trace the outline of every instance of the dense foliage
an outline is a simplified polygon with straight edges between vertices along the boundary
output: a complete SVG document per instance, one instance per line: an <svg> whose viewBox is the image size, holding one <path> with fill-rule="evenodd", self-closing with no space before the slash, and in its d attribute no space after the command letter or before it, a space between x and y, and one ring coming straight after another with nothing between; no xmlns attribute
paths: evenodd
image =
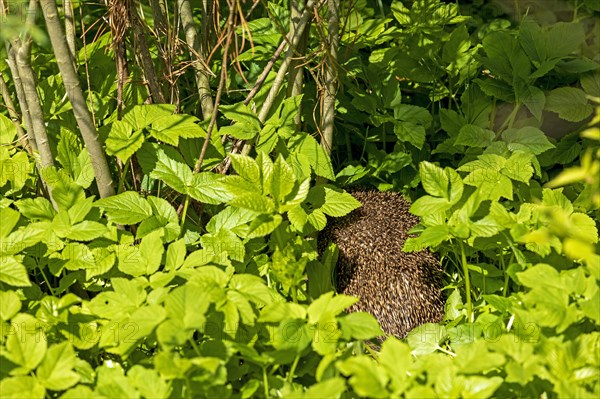
<svg viewBox="0 0 600 399"><path fill-rule="evenodd" d="M0 86L3 102L0 111L0 393L3 398L205 398L295 397L300 398L403 397L600 397L600 247L597 240L600 206L600 8L594 0L503 1L380 0L158 1L111 0L107 4L76 1L0 1ZM320 256L314 239L330 218L344 216L361 205L342 188L353 185L405 193L421 222L405 245L406 252L428 248L440 255L447 277L445 322L420 326L403 339L388 337L378 349L368 343L383 334L373 315L343 312L358 299L334 293L332 280L337 252L333 244Z"/></svg>

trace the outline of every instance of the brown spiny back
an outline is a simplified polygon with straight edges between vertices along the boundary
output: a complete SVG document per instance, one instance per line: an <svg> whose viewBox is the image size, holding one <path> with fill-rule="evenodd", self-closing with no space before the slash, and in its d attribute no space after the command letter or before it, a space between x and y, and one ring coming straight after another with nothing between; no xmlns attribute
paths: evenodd
<svg viewBox="0 0 600 399"><path fill-rule="evenodd" d="M408 253L402 251L405 241L410 236L406 233L419 222L418 217L409 213L410 203L398 193L369 191L355 191L350 193L364 205L343 218L329 219L327 226L319 235L319 247L321 254L330 242L336 243L339 249L339 257L336 269L336 287L338 292L359 297L360 301L351 307L348 311L364 311L372 314L378 319L385 332L402 338L412 329L419 325L430 322L439 322L444 316L444 303L440 289L443 283L443 276L439 261L428 251Z"/></svg>

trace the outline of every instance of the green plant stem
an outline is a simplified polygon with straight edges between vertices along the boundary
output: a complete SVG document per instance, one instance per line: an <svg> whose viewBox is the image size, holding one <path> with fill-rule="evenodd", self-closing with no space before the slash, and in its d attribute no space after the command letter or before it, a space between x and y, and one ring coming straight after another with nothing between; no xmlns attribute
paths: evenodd
<svg viewBox="0 0 600 399"><path fill-rule="evenodd" d="M56 297L56 295L52 287L52 283L51 285L50 283L43 269L43 268L40 267L39 269L43 277L43 278L47 285L52 295Z"/></svg>
<svg viewBox="0 0 600 399"><path fill-rule="evenodd" d="M124 191L125 187L124 188L124 183L125 177L129 169L130 162L126 162L124 165L122 172L119 176L119 180L117 189L117 193L120 193Z"/></svg>
<svg viewBox="0 0 600 399"><path fill-rule="evenodd" d="M192 337L188 339L194 351L197 355L201 357L202 355L196 343L193 338L194 337Z"/></svg>
<svg viewBox="0 0 600 399"><path fill-rule="evenodd" d="M187 194L184 201L183 212L182 210L181 221L181 230L180 235L183 235L184 229L184 225L186 218L188 208L190 201L190 196L188 195Z"/></svg>
<svg viewBox="0 0 600 399"><path fill-rule="evenodd" d="M456 355L456 354L450 351L445 349L438 345L436 349L450 356L455 357Z"/></svg>
<svg viewBox="0 0 600 399"><path fill-rule="evenodd" d="M288 382L291 383L292 383L296 369L300 359L300 355L298 354L297 354L293 362L288 375Z"/></svg>
<svg viewBox="0 0 600 399"><path fill-rule="evenodd" d="M269 396L269 388L267 372L265 367L262 368L263 380L263 386L264 390L265 398L268 398Z"/></svg>
<svg viewBox="0 0 600 399"><path fill-rule="evenodd" d="M516 103L511 113L507 118L498 131L499 132L503 131L506 128L510 129L513 125L519 110L521 106L521 103Z"/></svg>
<svg viewBox="0 0 600 399"><path fill-rule="evenodd" d="M508 293L509 277L508 273L503 261L504 274L504 285L503 290L504 290L503 294L505 298L506 297ZM509 265L513 263L514 258L514 254L511 254L511 258L509 262Z"/></svg>
<svg viewBox="0 0 600 399"><path fill-rule="evenodd" d="M470 277L466 255L462 241L459 240L460 249L461 255L461 260L465 281L466 296L467 306L467 318L471 323L473 320L472 303Z"/></svg>

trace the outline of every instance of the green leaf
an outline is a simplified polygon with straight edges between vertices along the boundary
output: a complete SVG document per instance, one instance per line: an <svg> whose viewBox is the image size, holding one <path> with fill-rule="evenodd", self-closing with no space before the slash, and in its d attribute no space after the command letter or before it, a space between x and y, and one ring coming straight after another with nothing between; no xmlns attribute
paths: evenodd
<svg viewBox="0 0 600 399"><path fill-rule="evenodd" d="M483 199L494 201L502 197L511 200L513 199L512 182L508 177L493 169L477 169L464 178L464 183L473 186L478 187L480 192L484 197Z"/></svg>
<svg viewBox="0 0 600 399"><path fill-rule="evenodd" d="M528 184L533 175L533 168L531 164L533 155L527 152L518 151L512 154L506 163L502 170L502 174L514 180L520 181Z"/></svg>
<svg viewBox="0 0 600 399"><path fill-rule="evenodd" d="M242 236L246 239L249 239L259 237L263 237L271 233L279 226L283 219L280 215L267 215L263 214L258 216L251 222L245 235Z"/></svg>
<svg viewBox="0 0 600 399"><path fill-rule="evenodd" d="M0 114L0 145L7 145L11 144L17 135L17 131L14 124L9 118L2 114Z"/></svg>
<svg viewBox="0 0 600 399"><path fill-rule="evenodd" d="M424 355L435 351L440 348L439 344L447 336L445 327L431 323L427 323L415 328L408 334L406 339L409 346L411 347L413 356Z"/></svg>
<svg viewBox="0 0 600 399"><path fill-rule="evenodd" d="M562 289L563 285L557 270L551 266L546 264L538 264L522 272L516 273L520 283L525 286L531 288L543 286Z"/></svg>
<svg viewBox="0 0 600 399"><path fill-rule="evenodd" d="M297 136L299 137L290 140L290 144L294 149L294 153L298 156L302 155L307 159L311 168L317 176L320 176L333 181L335 178L333 169L330 158L322 147L313 136L304 133Z"/></svg>
<svg viewBox="0 0 600 399"><path fill-rule="evenodd" d="M135 105L124 114L122 121L132 126L134 130L141 130L152 124L159 119L173 114L176 110L176 106L171 104L144 104L142 105Z"/></svg>
<svg viewBox="0 0 600 399"><path fill-rule="evenodd" d="M407 373L412 362L413 361L410 348L407 344L394 337L389 337L383 342L379 356L379 362L387 372L387 374L392 378L392 386L398 391L404 388L403 384L407 377Z"/></svg>
<svg viewBox="0 0 600 399"><path fill-rule="evenodd" d="M75 367L77 359L73 348L69 342L63 342L49 347L43 360L38 368L36 373L39 380L48 390L59 391L65 390L73 386L80 380L80 376L72 369Z"/></svg>
<svg viewBox="0 0 600 399"><path fill-rule="evenodd" d="M547 110L558 113L559 117L571 122L579 122L585 119L593 113L593 107L589 104L584 91L580 89L572 87L561 87L551 91L547 96L546 105Z"/></svg>
<svg viewBox="0 0 600 399"><path fill-rule="evenodd" d="M357 302L358 298L347 296L348 295L339 294L334 297L334 292L330 292L320 296L320 297L310 304L308 310L309 323L313 324L320 321L327 322L331 320L336 316L349 307Z"/></svg>
<svg viewBox="0 0 600 399"><path fill-rule="evenodd" d="M68 174L75 183L85 188L89 187L94 179L94 173L88 151L80 145L79 141L74 133L69 130L61 128L60 140L57 147L57 158L64 168L64 172Z"/></svg>
<svg viewBox="0 0 600 399"><path fill-rule="evenodd" d="M243 226L255 219L257 215L255 212L248 210L229 206L211 218L211 220L207 223L206 228L207 232L215 234L222 229L230 230L236 233L236 228Z"/></svg>
<svg viewBox="0 0 600 399"><path fill-rule="evenodd" d="M164 251L164 247L161 238L163 234L159 231L156 231L149 234L142 239L139 249L141 257L145 261L144 274L149 275L154 273L160 266Z"/></svg>
<svg viewBox="0 0 600 399"><path fill-rule="evenodd" d="M357 394L364 397L375 398L385 398L389 397L389 393L385 388L387 384L388 378L386 373L382 373L377 364L373 359L363 355L349 358L337 363L337 367L343 375L350 376L349 383Z"/></svg>
<svg viewBox="0 0 600 399"><path fill-rule="evenodd" d="M0 253L7 255L12 255L20 253L24 249L34 245L44 240L48 233L48 225L42 222L43 223L31 223L23 227L17 229L11 233L1 241L2 245L0 245Z"/></svg>
<svg viewBox="0 0 600 399"><path fill-rule="evenodd" d="M421 180L423 187L427 193L435 197L439 197L449 199L449 179L443 169L430 162L424 161L419 164Z"/></svg>
<svg viewBox="0 0 600 399"><path fill-rule="evenodd" d="M462 145L470 147L479 147L484 148L490 145L495 138L495 134L492 130L484 129L476 125L466 124L460 130L455 142L455 145Z"/></svg>
<svg viewBox="0 0 600 399"><path fill-rule="evenodd" d="M523 51L516 38L508 32L502 31L496 31L487 35L483 41L483 48L487 56L482 58L483 64L495 75L499 77L507 83L512 84L517 77L526 80L529 76L531 72L531 65L527 54Z"/></svg>
<svg viewBox="0 0 600 399"><path fill-rule="evenodd" d="M95 177L92 162L87 148L84 148L79 154L75 163L72 168L72 176L76 184L80 185L84 188L89 188Z"/></svg>
<svg viewBox="0 0 600 399"><path fill-rule="evenodd" d="M54 169L50 167L44 170L46 181L53 187L52 196L59 208L59 210L67 210L71 208L81 201L85 200L85 193L82 187L74 183L70 177L66 176L63 171L56 172Z"/></svg>
<svg viewBox="0 0 600 399"><path fill-rule="evenodd" d="M223 176L219 174L210 172L204 172L200 173L194 174L192 179L191 184L188 188L189 195L193 198L204 203L211 204L219 204L228 202L232 198L223 182Z"/></svg>
<svg viewBox="0 0 600 399"><path fill-rule="evenodd" d="M134 130L130 124L124 121L115 121L112 125L105 143L107 154L117 156L123 162L127 162L130 157L137 151L138 151L144 142L145 138L142 129Z"/></svg>
<svg viewBox="0 0 600 399"><path fill-rule="evenodd" d="M445 225L429 226L416 238L411 237L406 240L403 251L408 252L419 251L428 247L434 247L451 238L449 227Z"/></svg>
<svg viewBox="0 0 600 399"><path fill-rule="evenodd" d="M306 318L306 311L305 306L290 302L273 302L264 307L261 311L258 321L265 323L279 323L284 320L290 319L303 320ZM237 274L232 277L235 278Z"/></svg>
<svg viewBox="0 0 600 399"><path fill-rule="evenodd" d="M29 277L25 266L14 257L10 256L3 255L2 260L0 263L0 281L13 286L18 287L27 287L32 285L29 279Z"/></svg>
<svg viewBox="0 0 600 399"><path fill-rule="evenodd" d="M325 194L325 202L320 209L325 214L329 216L336 217L344 216L361 206L360 202L354 198L351 194L329 186L322 186Z"/></svg>
<svg viewBox="0 0 600 399"><path fill-rule="evenodd" d="M165 265L165 270L176 270L180 268L184 261L187 253L185 244L184 239L180 239L170 244L167 250Z"/></svg>
<svg viewBox="0 0 600 399"><path fill-rule="evenodd" d="M253 211L259 213L268 214L274 212L275 208L272 200L260 194L256 193L245 193L247 194L242 194L235 197L229 202L229 204L236 207L245 209Z"/></svg>
<svg viewBox="0 0 600 399"><path fill-rule="evenodd" d="M20 374L26 374L34 370L40 363L46 354L47 344L47 339L39 320L28 314L19 314L12 319L12 324L15 328L14 334L10 334L6 340L6 351L2 354L16 365L21 366L18 370ZM16 369L11 372L16 375Z"/></svg>
<svg viewBox="0 0 600 399"><path fill-rule="evenodd" d="M458 347L456 350L456 364L459 368L461 373L466 374L484 374L492 370L497 369L504 365L505 359L503 355L489 351L485 341L476 341L470 344Z"/></svg>
<svg viewBox="0 0 600 399"><path fill-rule="evenodd" d="M0 237L7 237L16 225L20 218L20 214L16 210L6 207L8 208L0 208L0 217L2 221L0 225ZM16 203L20 211L21 209L18 204L25 200L21 200ZM28 199L30 201L34 200ZM27 215L23 215L27 217ZM4 248L1 249L4 250Z"/></svg>
<svg viewBox="0 0 600 399"><path fill-rule="evenodd" d="M542 113L546 102L546 98L544 92L540 89L534 86L526 86L523 88L516 88L517 101L524 103L528 109L535 118L540 122L542 118Z"/></svg>
<svg viewBox="0 0 600 399"><path fill-rule="evenodd" d="M325 398L332 399L336 399L340 398L342 394L346 391L346 387L345 380L339 377L334 377L318 383L311 386L304 392L302 398L305 399L320 399Z"/></svg>
<svg viewBox="0 0 600 399"><path fill-rule="evenodd" d="M151 135L160 140L177 147L179 144L179 138L197 138L206 136L206 132L201 126L196 123L200 120L192 115L180 114L174 114L161 117L153 122L150 131Z"/></svg>
<svg viewBox="0 0 600 399"><path fill-rule="evenodd" d="M166 243L173 241L179 237L181 228L179 224L179 219L176 211L170 203L166 200L158 197L148 196L147 200L152 209L152 216L144 220L138 227L136 237L141 238L154 231L161 231L163 234L163 241Z"/></svg>
<svg viewBox="0 0 600 399"><path fill-rule="evenodd" d="M23 216L24 216L31 220L52 220L56 213L51 204L45 197L38 197L33 199L27 198L16 201L15 204ZM8 220L3 213L2 213L3 226ZM0 210L2 212L8 208Z"/></svg>
<svg viewBox="0 0 600 399"><path fill-rule="evenodd" d="M96 369L97 378L95 391L100 395L110 398L120 398L137 399L140 397L139 393L124 375L124 372L120 365L116 365L111 367L105 364Z"/></svg>
<svg viewBox="0 0 600 399"><path fill-rule="evenodd" d="M447 42L444 44L442 54L442 61L448 65L447 69L452 72L458 72L457 70L466 63L465 56L470 47L471 43L468 32L465 25L461 25L453 29Z"/></svg>
<svg viewBox="0 0 600 399"><path fill-rule="evenodd" d="M581 85L586 94L592 96L596 97L600 97L600 71L597 70L592 73L588 73L581 77Z"/></svg>
<svg viewBox="0 0 600 399"><path fill-rule="evenodd" d="M384 334L376 318L371 314L363 312L354 312L341 317L337 320L342 330L342 337L348 341L352 338L360 340L366 340L375 338Z"/></svg>
<svg viewBox="0 0 600 399"><path fill-rule="evenodd" d="M252 301L256 303L265 305L272 303L272 297L269 288L265 285L265 281L261 278L250 274L234 274L230 280L229 287L238 291Z"/></svg>
<svg viewBox="0 0 600 399"><path fill-rule="evenodd" d="M209 294L196 284L189 284L176 288L169 294L165 300L165 309L170 318L182 320L184 328L196 329L203 328L206 321L205 314L210 304Z"/></svg>
<svg viewBox="0 0 600 399"><path fill-rule="evenodd" d="M594 244L598 242L598 231L596 226L596 222L589 216L582 213L576 212L569 216L571 224L569 230L569 235L577 238L582 241L592 243Z"/></svg>
<svg viewBox="0 0 600 399"><path fill-rule="evenodd" d="M102 236L108 232L107 227L103 224L93 221L85 220L72 226L69 232L64 237L77 241L90 241L94 239Z"/></svg>
<svg viewBox="0 0 600 399"><path fill-rule="evenodd" d="M137 156L144 173L148 174L153 178L161 180L177 192L184 194L188 194L188 186L192 186L193 174L191 169L185 162L180 154L173 148L151 143L145 143L139 151Z"/></svg>
<svg viewBox="0 0 600 399"><path fill-rule="evenodd" d="M172 389L169 383L154 369L146 368L136 363L131 369L129 369L127 374L128 378L139 391L144 398L168 398Z"/></svg>
<svg viewBox="0 0 600 399"><path fill-rule="evenodd" d="M215 234L205 234L200 239L203 248L209 253L219 255L227 254L232 259L240 262L244 260L245 252L245 247L240 239L231 231L225 229L221 229Z"/></svg>
<svg viewBox="0 0 600 399"><path fill-rule="evenodd" d="M548 58L560 58L577 52L582 44L584 44L586 35L583 23L570 23L558 22L548 27L548 33L546 34Z"/></svg>
<svg viewBox="0 0 600 399"><path fill-rule="evenodd" d="M501 377L496 376L488 377L473 376L465 378L464 382L464 386L461 392L461 397L466 399L485 398L492 397L495 391L501 386L504 381Z"/></svg>
<svg viewBox="0 0 600 399"><path fill-rule="evenodd" d="M248 156L237 154L229 154L234 169L237 173L239 175L246 180L257 187L261 187L262 183L260 166L258 164L254 159Z"/></svg>
<svg viewBox="0 0 600 399"><path fill-rule="evenodd" d="M230 105L219 105L219 111L223 113L225 117L233 121L245 123L251 125L254 129L258 130L260 127L260 122L256 114L250 106L246 105L242 102Z"/></svg>
<svg viewBox="0 0 600 399"><path fill-rule="evenodd" d="M273 165L270 192L277 203L283 203L287 195L291 193L294 188L296 182L296 178L292 169L285 161L280 154Z"/></svg>
<svg viewBox="0 0 600 399"><path fill-rule="evenodd" d="M165 320L167 312L162 306L156 305L151 305L138 308L132 313L127 323L124 323L123 326L119 326L119 346L114 352L122 355L127 354L134 348L137 342L149 336L159 324Z"/></svg>
<svg viewBox="0 0 600 399"><path fill-rule="evenodd" d="M26 151L19 151L15 154L11 158L0 156L0 186L3 186L7 181L11 182L12 190L17 191L23 188L32 171L32 163L29 159Z"/></svg>
<svg viewBox="0 0 600 399"><path fill-rule="evenodd" d="M152 216L152 209L147 200L143 198L135 191L128 191L117 195L99 200L94 203L94 206L102 208L111 222L118 224L135 224L151 216Z"/></svg>
<svg viewBox="0 0 600 399"><path fill-rule="evenodd" d="M13 291L0 291L0 319L7 321L17 314L21 308L21 302L18 295Z"/></svg>
<svg viewBox="0 0 600 399"><path fill-rule="evenodd" d="M254 139L259 131L254 125L247 123L243 122L239 122L229 126L223 126L219 128L219 134L222 136L231 136L235 138L245 140L249 140Z"/></svg>
<svg viewBox="0 0 600 399"><path fill-rule="evenodd" d="M424 216L438 213L439 212L443 212L451 208L452 204L445 198L441 198L424 195L416 200L410 207L410 212L418 216Z"/></svg>
<svg viewBox="0 0 600 399"><path fill-rule="evenodd" d="M25 398L30 399L44 399L46 394L45 388L41 385L35 377L27 376L19 376L15 377L3 378L0 382L0 390L3 399L21 399Z"/></svg>
<svg viewBox="0 0 600 399"><path fill-rule="evenodd" d="M77 202L72 206L68 209L68 213L70 222L74 224L84 220L84 219L88 214L92 208L93 202L94 202L93 197L88 197Z"/></svg>
<svg viewBox="0 0 600 399"><path fill-rule="evenodd" d="M425 139L426 135L426 131L424 127L411 122L399 122L394 125L394 132L400 141L407 142L413 145L418 149L422 149Z"/></svg>
<svg viewBox="0 0 600 399"><path fill-rule="evenodd" d="M512 152L519 151L528 151L535 155L538 155L546 151L555 147L548 139L542 131L534 127L525 127L518 129L507 129L502 134L503 141L507 143L508 147Z"/></svg>

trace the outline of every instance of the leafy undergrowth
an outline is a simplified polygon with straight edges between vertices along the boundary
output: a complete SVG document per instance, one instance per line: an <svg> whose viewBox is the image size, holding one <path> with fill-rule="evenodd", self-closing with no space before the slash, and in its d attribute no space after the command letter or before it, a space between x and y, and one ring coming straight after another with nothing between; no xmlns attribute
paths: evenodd
<svg viewBox="0 0 600 399"><path fill-rule="evenodd" d="M305 82L305 94L279 98L276 108L264 122L233 92L220 107L219 131L210 138L201 171L193 170L206 137L208 124L170 104L141 104L141 85L127 85L129 105L118 118L112 83L90 74L87 93L94 98L101 140L114 174L118 194L99 199L94 184L93 159L82 142L59 83L62 76L46 62L53 57L44 46L36 47L41 93L56 165L36 172L36 159L17 144L17 130L8 117L0 113L0 396L8 398L214 398L289 397L297 398L408 397L479 398L600 397L600 260L598 238L600 206L600 61L592 49L599 43L597 7L585 0L571 22L539 22L524 17L519 25L477 9L477 0L466 6L425 0L378 9L364 0L348 12L349 29L341 36L340 83L344 89L338 95L334 165L312 132L311 96L317 89L314 82ZM361 205L340 187L354 183L403 192L414 200L410 211L422 218L404 250L431 249L440 255L447 275L445 322L420 326L402 340L390 336L376 349L369 343L383 333L371 314L344 312L358 299L333 293L332 276L337 253L334 245L319 257L314 238L330 218L344 216ZM270 15L250 22L258 51L239 55L252 75L277 43L265 20L288 17L279 2L270 2ZM107 35L98 37L80 56L103 68L112 62ZM550 118L573 123L562 139L554 139L541 121ZM227 136L255 141L251 155L231 154ZM224 174L212 170L228 156L234 173ZM305 130L298 130L294 118L301 108Z"/></svg>

